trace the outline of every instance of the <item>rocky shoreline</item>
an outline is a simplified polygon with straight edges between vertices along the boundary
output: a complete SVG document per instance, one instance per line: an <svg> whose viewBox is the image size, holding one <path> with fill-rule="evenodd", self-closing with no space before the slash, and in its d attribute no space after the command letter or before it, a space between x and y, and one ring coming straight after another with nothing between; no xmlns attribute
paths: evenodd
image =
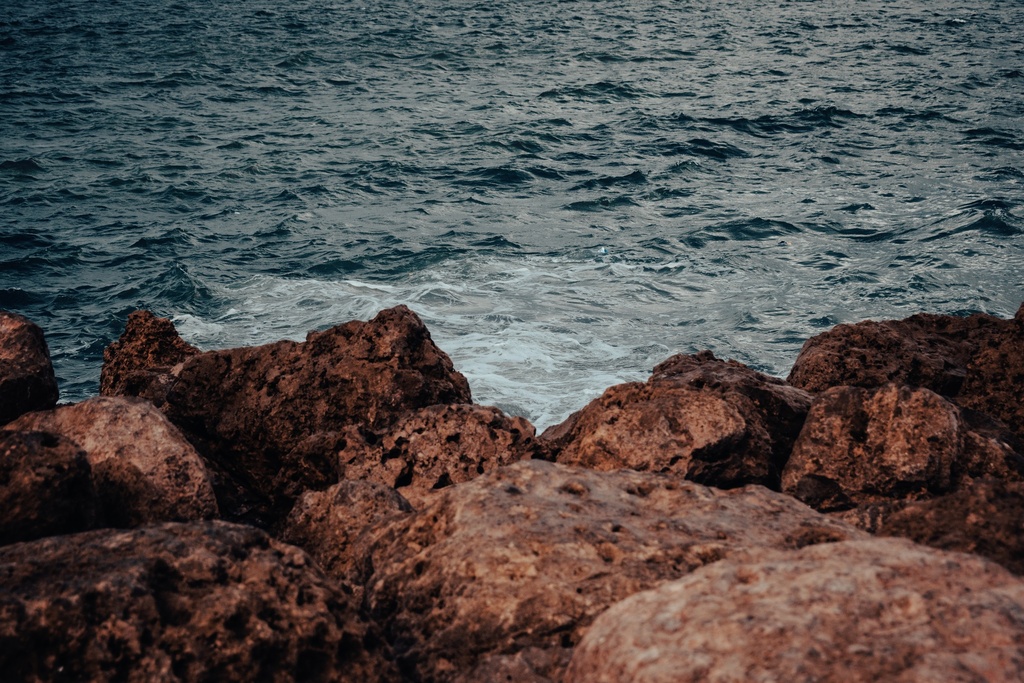
<svg viewBox="0 0 1024 683"><path fill-rule="evenodd" d="M308 335L305 341L204 352L182 341L170 321L141 310L130 315L124 333L104 353L100 398L61 406L42 330L22 316L0 311L0 668L6 680L581 682L745 680L826 681L1020 681L1024 673L1024 304L1013 319L919 314L903 320L840 325L806 342L786 382L705 352L666 359L646 381L618 385L540 436L528 421L473 402L469 385L413 312L404 306Z"/></svg>

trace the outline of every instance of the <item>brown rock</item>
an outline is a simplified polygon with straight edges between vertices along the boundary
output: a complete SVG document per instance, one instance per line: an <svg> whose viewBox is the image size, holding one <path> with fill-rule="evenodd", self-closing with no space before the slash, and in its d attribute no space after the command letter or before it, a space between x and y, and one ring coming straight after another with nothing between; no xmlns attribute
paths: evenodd
<svg viewBox="0 0 1024 683"><path fill-rule="evenodd" d="M363 481L342 481L325 491L308 491L299 498L277 538L305 549L323 570L340 584L362 596L362 586L372 569L365 566L367 551L363 544L366 531L394 517L411 513L414 509L403 497L391 488L379 484Z"/></svg>
<svg viewBox="0 0 1024 683"><path fill-rule="evenodd" d="M955 396L963 384L968 364L987 339L1000 336L1011 322L983 314L974 315L964 318L946 315L918 314L904 320L874 321L840 325L806 341L788 377L789 384L815 393L836 386L878 387L890 383L924 387L942 395Z"/></svg>
<svg viewBox="0 0 1024 683"><path fill-rule="evenodd" d="M401 306L381 312L372 322L355 321L308 335L304 343L285 341L263 346L202 353L188 358L177 373L162 408L210 463L217 478L218 498L223 516L267 527L285 516L299 493L306 488L325 487L336 481L334 452L311 449L306 441L319 433L338 432L347 425L359 424L375 430L395 422L406 411L438 403L470 402L471 398L466 378L455 371L448 356L434 345L423 322L408 308Z"/></svg>
<svg viewBox="0 0 1024 683"><path fill-rule="evenodd" d="M53 432L74 441L85 450L99 495L103 501L107 523L118 526L136 526L163 521L184 521L215 518L219 513L208 472L198 454L176 427L148 401L131 398L98 397L78 404L60 407L55 410L28 414L11 424L12 428Z"/></svg>
<svg viewBox="0 0 1024 683"><path fill-rule="evenodd" d="M497 408L464 404L430 406L408 414L392 427L379 434L354 426L347 428L338 454L341 476L348 479L377 482L398 490L416 507L430 494L453 484L466 482L490 470L525 458L544 457L547 449L535 438L535 428L524 418L506 416Z"/></svg>
<svg viewBox="0 0 1024 683"><path fill-rule="evenodd" d="M0 311L0 427L28 411L49 409L58 401L58 388L48 349L42 330L25 317L6 311Z"/></svg>
<svg viewBox="0 0 1024 683"><path fill-rule="evenodd" d="M597 618L576 649L564 683L679 683L711 681L787 681L792 683L870 681L932 682L937 681L1018 681L1024 679L1024 583L993 563L967 555L941 552L892 538L813 546L796 552L755 551L710 565L683 578L625 599Z"/></svg>
<svg viewBox="0 0 1024 683"><path fill-rule="evenodd" d="M1012 325L1008 325L1003 335L990 337L987 343L980 348L968 366L964 386L957 399L960 404L980 411L1005 422L1020 440L1024 442L1024 318L1023 305Z"/></svg>
<svg viewBox="0 0 1024 683"><path fill-rule="evenodd" d="M512 672L521 680L557 680L568 653L592 620L609 606L628 595L683 575L745 547L800 547L809 544L867 537L865 533L816 513L788 497L757 487L726 491L708 488L670 476L630 471L598 472L537 460L524 460L441 492L426 508L375 527L368 560L374 571L367 584L365 604L383 628L405 676L418 681L486 680L497 671ZM552 667L528 674L533 666Z"/></svg>
<svg viewBox="0 0 1024 683"><path fill-rule="evenodd" d="M166 394L185 360L198 354L199 350L183 341L169 319L156 317L152 312L139 310L129 314L125 331L120 338L105 349L100 381L100 393L104 396L135 396L147 399L159 407L163 405Z"/></svg>
<svg viewBox="0 0 1024 683"><path fill-rule="evenodd" d="M299 549L272 540L256 529L219 522L179 524L172 523L131 531L103 530L0 548L0 667L6 680L233 681L394 681L393 671L373 631Z"/></svg>
<svg viewBox="0 0 1024 683"><path fill-rule="evenodd" d="M954 489L965 477L996 474L1007 479L1022 479L1024 460L1005 442L969 430L961 410L930 390L890 384L875 390L841 386L826 391L816 397L782 477L783 490L820 511L837 511L889 499L918 499L946 493Z"/></svg>
<svg viewBox="0 0 1024 683"><path fill-rule="evenodd" d="M77 445L57 435L48 433L0 430L0 545L32 540L47 536L70 533L92 528L97 522L100 504L92 481L88 459Z"/></svg>
<svg viewBox="0 0 1024 683"><path fill-rule="evenodd" d="M647 383L629 383L611 387L600 397L562 423L545 431L540 438L549 443L559 462L603 470L629 468L641 471L672 472L703 484L727 488L752 483L778 488L781 469L799 432L811 400L808 394L779 380L754 371L734 361L719 361L709 351L691 356L676 356L658 366Z"/></svg>
<svg viewBox="0 0 1024 683"><path fill-rule="evenodd" d="M877 533L884 536L899 536L936 548L977 554L1002 565L1015 574L1024 575L1024 483L987 479L966 482L959 491L931 500L910 502L884 516L878 526Z"/></svg>

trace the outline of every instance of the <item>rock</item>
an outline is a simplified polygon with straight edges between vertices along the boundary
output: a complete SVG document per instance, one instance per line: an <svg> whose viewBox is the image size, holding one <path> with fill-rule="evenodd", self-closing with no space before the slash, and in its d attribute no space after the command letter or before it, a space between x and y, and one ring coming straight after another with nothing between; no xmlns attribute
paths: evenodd
<svg viewBox="0 0 1024 683"><path fill-rule="evenodd" d="M1024 472L1024 461L1006 442L970 430L961 410L930 390L892 384L873 390L851 387L836 387L817 395L782 477L783 490L822 512L833 512L890 499L920 499L953 491L966 476L995 476L1018 481Z"/></svg>
<svg viewBox="0 0 1024 683"><path fill-rule="evenodd" d="M506 416L497 408L464 404L430 406L408 414L393 426L379 434L354 425L347 428L338 454L341 476L347 479L377 482L398 490L416 507L430 494L453 484L466 482L490 470L519 460L546 456L546 449L535 437L534 427L524 418Z"/></svg>
<svg viewBox="0 0 1024 683"><path fill-rule="evenodd" d="M104 362L101 370L100 385L100 394L104 396L134 396L147 399L159 407L163 405L167 393L184 361L200 353L198 349L186 343L179 335L169 319L156 317L152 312L140 310L129 314L124 334L104 350Z"/></svg>
<svg viewBox="0 0 1024 683"><path fill-rule="evenodd" d="M872 321L839 325L806 341L787 379L791 385L816 393L836 386L853 386L873 388L892 383L923 387L945 396L956 396L963 385L967 367L981 345L988 339L1001 336L1012 322L979 313L965 318L947 315L917 314L904 320Z"/></svg>
<svg viewBox="0 0 1024 683"><path fill-rule="evenodd" d="M20 415L30 411L52 408L58 401L58 388L48 349L42 330L27 318L7 311L0 311L0 426L4 425Z"/></svg>
<svg viewBox="0 0 1024 683"><path fill-rule="evenodd" d="M107 523L116 526L138 526L157 522L208 519L218 516L218 507L208 473L198 454L176 427L148 401L131 398L98 397L78 404L60 407L52 411L31 413L23 416L9 426L16 429L45 431L59 434L75 442L85 450L97 489L103 502Z"/></svg>
<svg viewBox="0 0 1024 683"><path fill-rule="evenodd" d="M435 346L424 323L408 308L401 306L380 312L371 322L354 321L309 335L304 343L283 341L263 346L208 352L188 357L168 390L163 410L211 464L217 478L218 498L224 517L268 527L288 514L296 496L306 488L323 488L337 481L335 453L308 448L306 441L319 433L337 432L354 423L376 430L394 423L407 411L434 404L471 402L470 390L464 377L455 371L448 356Z"/></svg>
<svg viewBox="0 0 1024 683"><path fill-rule="evenodd" d="M703 681L788 681L795 682L900 681L906 683L944 681L1018 681L1024 679L1024 583L993 563L965 554L940 552L893 538L812 546L795 552L755 551L707 566L683 578L625 599L599 616L576 649L564 683L681 683Z"/></svg>
<svg viewBox="0 0 1024 683"><path fill-rule="evenodd" d="M395 681L394 673L372 628L361 620L345 596L334 589L301 550L272 540L257 529L220 522L168 523L131 531L102 530L0 548L0 669L9 680L229 681Z"/></svg>
<svg viewBox="0 0 1024 683"><path fill-rule="evenodd" d="M967 368L965 383L957 398L958 403L985 413L1004 422L1015 434L1019 440L1024 441L1024 312L1024 304L1012 324L1007 327L1003 335L990 337L973 358Z"/></svg>
<svg viewBox="0 0 1024 683"><path fill-rule="evenodd" d="M877 529L879 535L904 537L921 544L941 549L977 554L1000 564L1015 574L1024 575L1024 483L987 479L967 482L960 490L945 496L925 501L910 502L882 517Z"/></svg>
<svg viewBox="0 0 1024 683"><path fill-rule="evenodd" d="M801 547L809 544L868 537L866 533L818 514L790 498L757 486L727 491L707 488L672 476L631 471L599 472L537 460L524 460L444 490L425 508L375 527L366 546L373 573L367 582L364 603L392 646L403 675L416 681L489 680L497 672L515 672L516 680L557 680L570 651L594 618L612 604L633 593L675 578L748 547ZM531 666L552 667L528 673Z"/></svg>
<svg viewBox="0 0 1024 683"><path fill-rule="evenodd" d="M640 471L671 472L702 484L728 488L754 483L778 489L780 472L798 435L811 400L810 395L779 380L754 371L734 361L720 361L707 351L691 356L676 356L658 366L647 383L629 383L611 387L600 397L562 423L545 431L540 438L549 443L559 462L603 470L630 468Z"/></svg>
<svg viewBox="0 0 1024 683"><path fill-rule="evenodd" d="M97 523L100 504L92 482L89 464L84 452L74 443L57 435L48 433L0 430L0 545L32 540L48 536L71 533L91 528Z"/></svg>
<svg viewBox="0 0 1024 683"><path fill-rule="evenodd" d="M401 495L389 487L365 481L342 481L325 491L308 491L299 498L278 535L282 541L301 547L309 553L326 574L361 597L362 586L372 570L364 565L368 555L363 543L365 531L395 517L411 513L414 509Z"/></svg>

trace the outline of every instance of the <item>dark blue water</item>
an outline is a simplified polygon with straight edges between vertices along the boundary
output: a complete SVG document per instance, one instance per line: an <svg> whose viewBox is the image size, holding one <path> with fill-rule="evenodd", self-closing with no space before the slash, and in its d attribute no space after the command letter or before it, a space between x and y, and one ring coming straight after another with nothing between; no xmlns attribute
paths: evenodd
<svg viewBox="0 0 1024 683"><path fill-rule="evenodd" d="M128 312L141 306L173 318L186 339L205 348L261 343L372 314L400 302L418 311L471 383L476 399L550 425L615 382L642 378L670 353L708 348L778 375L786 373L804 339L836 323L928 312L1013 314L1024 295L1024 4L1018 1L666 2L631 0L481 2L298 0L275 2L21 0L0 6L0 306L29 315L46 329L65 401L95 394L103 347L120 334Z"/></svg>

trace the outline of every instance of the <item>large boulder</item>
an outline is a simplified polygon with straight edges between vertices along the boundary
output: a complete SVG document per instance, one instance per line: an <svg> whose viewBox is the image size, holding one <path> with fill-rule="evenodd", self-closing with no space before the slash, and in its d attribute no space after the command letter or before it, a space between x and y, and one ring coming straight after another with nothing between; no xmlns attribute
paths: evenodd
<svg viewBox="0 0 1024 683"><path fill-rule="evenodd" d="M199 455L176 427L149 402L141 399L114 397L97 397L78 404L60 407L54 410L26 414L11 424L9 428L53 432L72 440L85 450L97 490L104 504L106 523L116 526L135 526L164 521L184 521L215 518L219 513L209 475Z"/></svg>
<svg viewBox="0 0 1024 683"><path fill-rule="evenodd" d="M132 531L101 530L0 548L0 670L6 680L231 681L394 681L393 669L371 627L361 619L347 598L334 588L301 550L275 541L254 528L219 522L165 524Z"/></svg>
<svg viewBox="0 0 1024 683"><path fill-rule="evenodd" d="M339 473L346 479L376 482L398 490L414 505L447 486L465 482L493 469L519 460L546 456L546 448L535 437L534 427L522 417L509 417L496 408L466 404L429 406L408 414L382 433L373 432L363 427L350 426L344 432L339 444Z"/></svg>
<svg viewBox="0 0 1024 683"><path fill-rule="evenodd" d="M325 488L337 480L335 452L304 448L302 444L319 433L337 432L354 423L375 430L394 423L407 411L439 403L470 403L469 383L454 368L449 357L434 344L424 323L408 308L401 306L381 312L370 322L354 321L308 335L305 342L282 341L268 345L202 353L186 359L169 386L162 409L212 465L218 482L218 499L225 517L268 527L285 516L303 488Z"/></svg>
<svg viewBox="0 0 1024 683"><path fill-rule="evenodd" d="M797 548L810 544L868 537L866 533L820 515L789 497L758 487L729 490L712 489L668 475L630 471L600 472L537 460L525 460L444 490L424 508L374 527L366 544L368 577L364 602L372 617L381 624L404 675L417 681L492 680L557 680L573 648L594 618L618 600L727 557L743 547Z"/></svg>
<svg viewBox="0 0 1024 683"><path fill-rule="evenodd" d="M158 317L149 311L140 310L129 314L124 333L104 350L104 359L100 379L100 394L104 396L134 396L146 399L158 406L163 406L166 394L185 360L200 353L199 349L186 343L179 335L170 319Z"/></svg>
<svg viewBox="0 0 1024 683"><path fill-rule="evenodd" d="M988 338L975 355L967 368L965 383L957 399L959 403L985 413L1006 423L1024 443L1024 305L1023 303L1012 324L1007 326L1003 335Z"/></svg>
<svg viewBox="0 0 1024 683"><path fill-rule="evenodd" d="M0 311L0 427L26 412L51 408L58 402L58 388L48 349L42 330L35 324L23 316L6 311Z"/></svg>
<svg viewBox="0 0 1024 683"><path fill-rule="evenodd" d="M881 501L921 499L949 493L970 477L994 476L1011 481L1024 479L1024 459L992 429L971 430L970 419L956 406L928 389L889 384L877 389L837 387L817 395L782 477L783 490L818 510L831 513Z"/></svg>
<svg viewBox="0 0 1024 683"><path fill-rule="evenodd" d="M960 391L967 373L967 367L981 346L993 338L1000 338L1012 322L982 314L963 317L929 314L918 314L903 320L865 321L854 324L841 324L806 341L788 377L790 384L812 392L819 392L832 387L849 386L872 388L892 383L923 387L945 396L955 396Z"/></svg>
<svg viewBox="0 0 1024 683"><path fill-rule="evenodd" d="M609 388L604 394L561 424L547 429L540 438L549 444L558 462L603 470L629 468L641 471L670 472L702 484L728 488L753 483L778 489L780 474L802 425L811 401L810 395L778 379L758 373L734 361L721 361L707 351L691 356L678 355L659 365L646 383L628 383Z"/></svg>
<svg viewBox="0 0 1024 683"><path fill-rule="evenodd" d="M32 540L47 536L77 532L94 527L99 522L100 502L93 484L89 463L85 454L76 444L63 437L50 433L0 430L0 545Z"/></svg>
<svg viewBox="0 0 1024 683"><path fill-rule="evenodd" d="M942 552L892 538L813 546L796 552L754 551L710 565L683 578L625 599L601 615L581 640L566 674L565 683L679 683L711 681L785 681L793 683L867 681L933 682L938 681L1024 681L1024 582L992 563L969 555Z"/></svg>

